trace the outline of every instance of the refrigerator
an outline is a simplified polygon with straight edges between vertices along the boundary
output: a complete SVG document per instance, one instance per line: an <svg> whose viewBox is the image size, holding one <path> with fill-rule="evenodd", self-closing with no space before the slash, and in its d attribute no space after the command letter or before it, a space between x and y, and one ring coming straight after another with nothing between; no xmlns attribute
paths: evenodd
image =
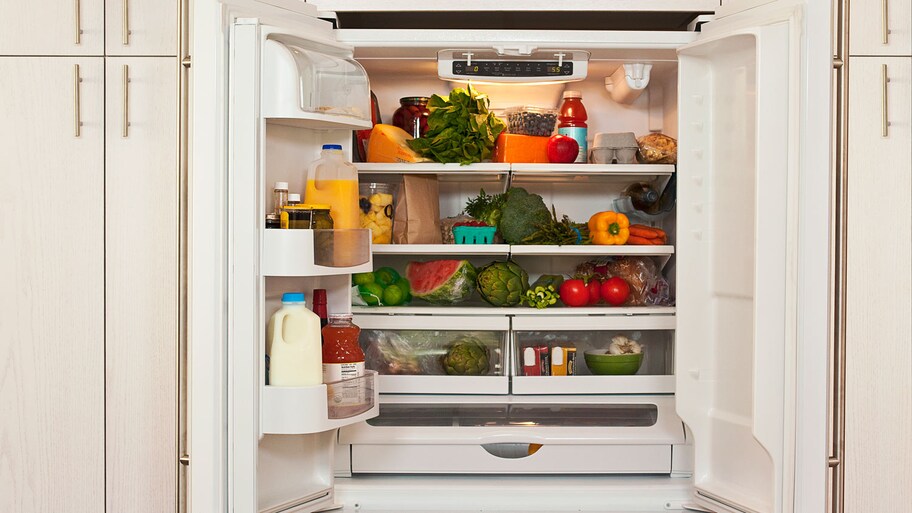
<svg viewBox="0 0 912 513"><path fill-rule="evenodd" d="M690 509L725 512L821 511L825 504L826 390L830 279L830 47L828 7L784 0L737 2L721 7L697 29L672 31L385 28L366 23L347 29L342 15L334 25L332 11L351 9L349 1L204 2L196 7L193 92L194 175L191 186L191 378L191 508L240 512L381 511L670 511ZM472 84L491 97L493 110L518 105L558 106L562 90L579 89L589 114L589 132L662 132L678 139L678 164L357 164L361 183L400 183L406 173L438 177L441 217L456 215L473 195L522 186L576 221L608 209L631 182L678 183L675 210L650 222L668 232L670 242L662 246L372 245L369 231L266 230L274 182L283 181L302 193L308 165L326 144L338 144L353 158L353 131L372 128L370 94L373 90L388 123L400 97L442 95L464 83L439 77L447 56L517 62L587 53L575 66L585 78L518 85L477 78ZM476 299L461 305L352 306L351 277L384 265L402 270L409 261L465 258L477 266L511 258L535 277L549 273L571 274L577 264L594 258L636 256L651 260L668 283L674 302L663 306L556 308L492 307ZM397 372L370 362L365 377L343 385L358 388L365 402L356 413L333 410L334 385L276 388L265 383L265 327L283 292L327 289L329 313L352 312L365 344L407 340L417 332L435 363L448 342L460 337L484 338L491 366L484 376L449 376L437 369ZM543 343L598 350L619 333L642 342L645 362L634 376L597 376L587 370L579 354L577 376L529 376L523 370L523 350ZM623 84L626 67L648 65L648 81L639 89ZM424 365L406 353L407 364Z"/></svg>

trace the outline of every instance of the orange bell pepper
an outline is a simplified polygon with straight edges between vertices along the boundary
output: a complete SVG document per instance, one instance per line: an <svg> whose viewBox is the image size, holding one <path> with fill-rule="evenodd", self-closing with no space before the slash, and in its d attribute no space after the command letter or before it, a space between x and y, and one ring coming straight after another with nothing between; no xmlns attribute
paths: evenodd
<svg viewBox="0 0 912 513"><path fill-rule="evenodd" d="M595 213L589 220L588 224L591 242L598 245L621 245L625 244L630 234L629 228L630 224L628 219L624 214L611 211Z"/></svg>

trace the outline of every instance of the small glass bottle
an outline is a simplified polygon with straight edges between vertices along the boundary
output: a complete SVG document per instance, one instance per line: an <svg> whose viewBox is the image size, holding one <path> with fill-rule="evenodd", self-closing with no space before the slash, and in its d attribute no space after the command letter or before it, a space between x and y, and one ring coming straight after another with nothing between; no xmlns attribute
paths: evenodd
<svg viewBox="0 0 912 513"><path fill-rule="evenodd" d="M404 97L400 99L400 107L393 113L392 124L404 130L415 138L422 137L427 130L427 123L429 112L427 106L429 99L428 97Z"/></svg>
<svg viewBox="0 0 912 513"><path fill-rule="evenodd" d="M274 209L273 214L280 215L283 207L287 206L289 197L288 188L288 182L275 182L273 194L273 201Z"/></svg>
<svg viewBox="0 0 912 513"><path fill-rule="evenodd" d="M364 374L365 362L365 356L359 344L360 328L352 323L352 314L329 314L328 323L322 330L323 340L323 383L329 383L361 376Z"/></svg>

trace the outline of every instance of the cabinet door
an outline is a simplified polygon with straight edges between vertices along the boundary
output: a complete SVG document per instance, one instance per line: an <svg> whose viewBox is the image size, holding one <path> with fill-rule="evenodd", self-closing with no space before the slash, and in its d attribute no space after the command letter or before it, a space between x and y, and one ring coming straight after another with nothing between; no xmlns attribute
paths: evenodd
<svg viewBox="0 0 912 513"><path fill-rule="evenodd" d="M105 55L117 55L176 56L178 47L179 2L175 0L105 0Z"/></svg>
<svg viewBox="0 0 912 513"><path fill-rule="evenodd" d="M912 423L912 347L909 342L912 336L912 274L909 263L912 259L912 203L909 198L912 187L912 108L912 58L864 58L850 58L848 194L846 309L845 476L844 512L899 511L912 501L912 440L908 428ZM882 78L884 64L887 71L887 135L883 137L882 103L884 90Z"/></svg>
<svg viewBox="0 0 912 513"><path fill-rule="evenodd" d="M103 95L103 58L43 58L1 57L0 62L0 154L4 155L0 172L0 366L0 461L0 511L22 513L56 511L95 513L104 509L104 328ZM75 121L83 123L77 136Z"/></svg>
<svg viewBox="0 0 912 513"><path fill-rule="evenodd" d="M178 162L178 65L175 57L106 58L105 254L106 402L106 459L107 511L156 512L175 512L177 493L177 436L179 167Z"/></svg>
<svg viewBox="0 0 912 513"><path fill-rule="evenodd" d="M11 0L0 2L0 19L5 20L3 28L0 32L0 55L104 55L104 0L41 0L19 1Z"/></svg>
<svg viewBox="0 0 912 513"><path fill-rule="evenodd" d="M849 2L850 16L849 31L850 29L849 50L850 55L912 55L912 4L907 0L853 0Z"/></svg>

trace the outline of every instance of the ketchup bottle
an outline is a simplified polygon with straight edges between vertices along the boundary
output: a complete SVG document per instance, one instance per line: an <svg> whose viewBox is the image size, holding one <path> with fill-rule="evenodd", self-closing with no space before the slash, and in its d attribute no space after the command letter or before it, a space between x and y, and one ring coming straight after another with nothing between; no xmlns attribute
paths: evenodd
<svg viewBox="0 0 912 513"><path fill-rule="evenodd" d="M581 101L581 93L578 91L564 91L563 96L563 102L560 109L559 115L558 134L569 136L576 140L579 146L579 153L575 161L577 163L586 163L588 151L587 143L588 129L586 122L588 118L586 110Z"/></svg>

